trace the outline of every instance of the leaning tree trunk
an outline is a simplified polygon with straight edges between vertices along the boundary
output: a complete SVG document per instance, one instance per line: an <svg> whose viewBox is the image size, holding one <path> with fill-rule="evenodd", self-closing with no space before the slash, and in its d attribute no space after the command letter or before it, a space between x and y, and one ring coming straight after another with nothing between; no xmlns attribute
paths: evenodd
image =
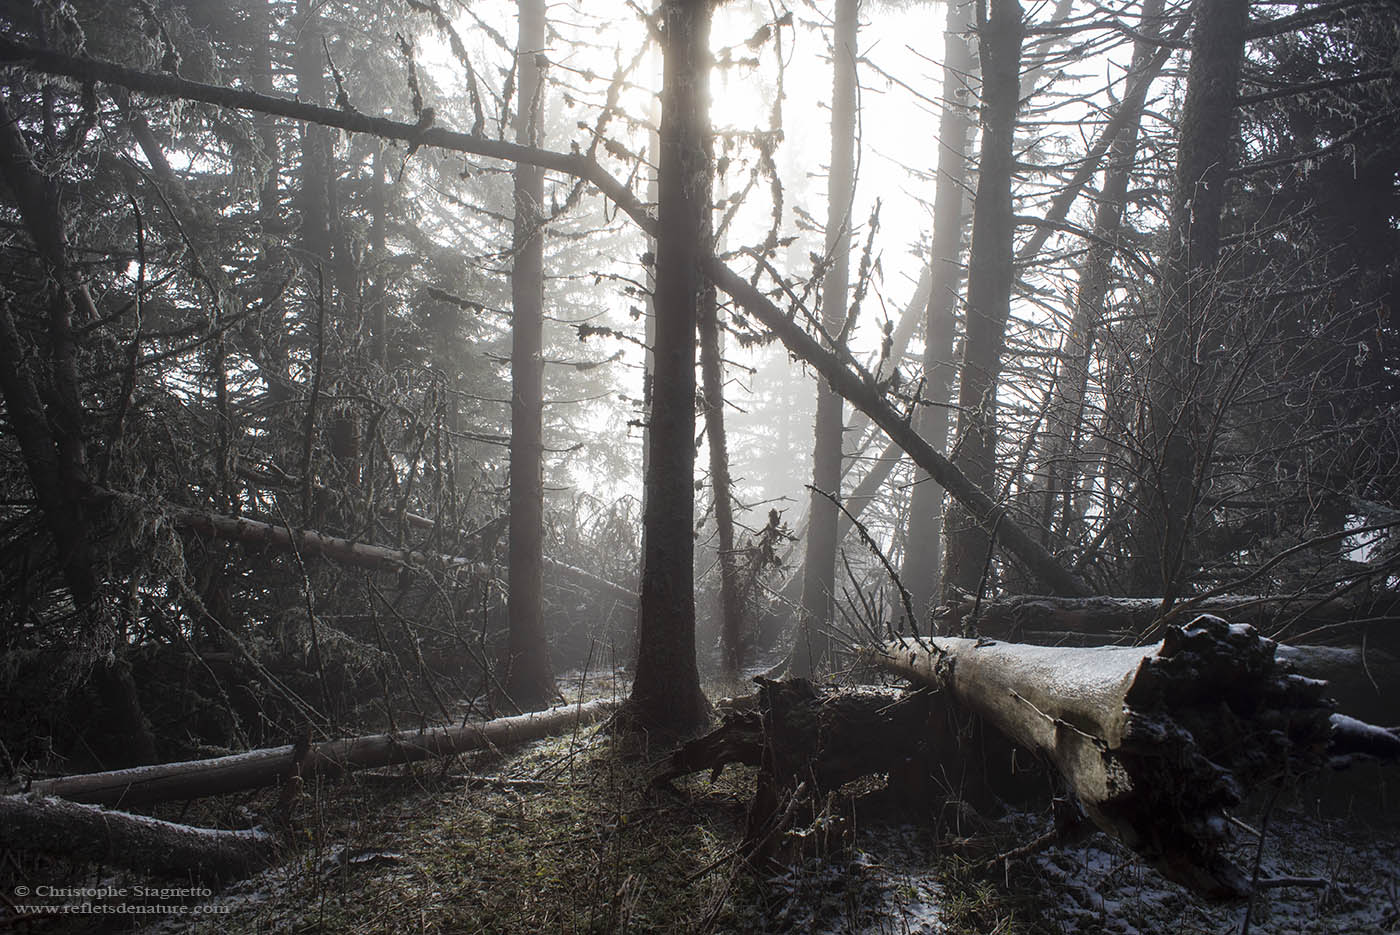
<svg viewBox="0 0 1400 935"><path fill-rule="evenodd" d="M1103 185L1094 216L1093 233L1078 271L1078 286L1072 318L1059 358L1060 370L1056 377L1047 422L1043 460L1045 482L1040 512L1043 537L1047 545L1054 542L1057 529L1064 542L1072 541L1075 518L1072 506L1080 431L1089 374L1089 363L1109 287L1128 188L1135 167L1141 112L1145 102L1155 47L1149 36L1162 12L1163 0L1145 0L1140 18L1141 35L1134 43L1130 76L1135 76L1120 108L1136 112L1116 136L1111 146Z"/></svg>
<svg viewBox="0 0 1400 935"><path fill-rule="evenodd" d="M961 368L955 464L995 499L996 457L996 396L1014 275L1013 250L1014 223L1012 181L1015 165L1013 146L1018 101L1020 56L1023 28L1018 0L991 0L989 21L982 25L979 41L983 78L983 133L969 262L964 349ZM994 533L959 504L947 519L946 548L942 586L945 593L974 593L979 589Z"/></svg>
<svg viewBox="0 0 1400 935"><path fill-rule="evenodd" d="M619 715L619 724L682 733L705 724L710 707L700 687L696 657L693 565L695 349L698 305L707 288L702 259L712 253L703 233L709 229L711 161L708 110L710 6L690 0L669 0L663 6L665 51L657 239L655 370L647 443L649 452L643 525L644 551L639 611L636 673L629 701Z"/></svg>
<svg viewBox="0 0 1400 935"><path fill-rule="evenodd" d="M521 163L514 167L515 205L511 283L513 301L510 469L508 639L505 686L511 702L524 711L544 707L557 696L543 621L543 426L543 169ZM517 55L519 82L516 142L529 147L539 145L543 119L543 85L539 60L546 41L544 0L524 0L519 5L519 29Z"/></svg>
<svg viewBox="0 0 1400 935"><path fill-rule="evenodd" d="M826 495L840 498L843 430L842 397L824 380L818 379L816 408L812 490L808 510L807 543L798 635L792 666L795 675L809 676L825 655L829 640L827 632L833 609L839 509ZM827 269L821 285L822 327L829 341L840 343L846 312L854 171L857 40L859 0L837 0L833 44L834 79L825 250Z"/></svg>
<svg viewBox="0 0 1400 935"><path fill-rule="evenodd" d="M1259 784L1320 765L1332 739L1331 707L1321 697L1325 684L1293 674L1275 661L1273 642L1259 638L1253 629L1203 615L1184 628L1168 628L1163 641L1149 647L1057 648L954 638L892 641L875 658L882 666L920 682L933 684L1021 746L1051 760L1091 821L1145 858L1166 877L1210 898L1234 898L1248 893L1248 879L1222 852L1228 842L1226 812Z"/></svg>

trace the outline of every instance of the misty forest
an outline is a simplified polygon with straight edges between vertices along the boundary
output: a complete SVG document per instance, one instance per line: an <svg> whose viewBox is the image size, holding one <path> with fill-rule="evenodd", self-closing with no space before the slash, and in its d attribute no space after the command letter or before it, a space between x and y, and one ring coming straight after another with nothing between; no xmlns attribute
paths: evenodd
<svg viewBox="0 0 1400 935"><path fill-rule="evenodd" d="M1384 933L1400 921L1400 5L1378 0L3 0L0 25L0 926L19 931L1153 933Z"/></svg>

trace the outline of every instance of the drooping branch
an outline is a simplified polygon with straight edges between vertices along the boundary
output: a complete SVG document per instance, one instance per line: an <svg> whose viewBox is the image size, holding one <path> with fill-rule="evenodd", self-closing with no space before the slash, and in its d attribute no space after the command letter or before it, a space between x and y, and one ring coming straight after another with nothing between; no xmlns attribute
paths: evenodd
<svg viewBox="0 0 1400 935"><path fill-rule="evenodd" d="M498 141L436 127L424 129L416 125L303 103L286 98L194 82L171 75L156 75L84 57L69 56L0 38L0 61L81 80L113 82L142 93L200 101L214 105L272 114L442 149L531 164L583 179L594 185L649 234L656 234L656 218L628 187L608 174L600 164L580 154L555 152ZM866 414L984 527L997 530L998 542L1053 591L1067 595L1087 595L1090 588L1055 559L1048 550L1005 515L1003 508L917 434L907 418L888 402L877 382L846 357L827 349L752 284L711 253L701 257L706 274L738 304L777 336L789 351L815 368L837 393Z"/></svg>

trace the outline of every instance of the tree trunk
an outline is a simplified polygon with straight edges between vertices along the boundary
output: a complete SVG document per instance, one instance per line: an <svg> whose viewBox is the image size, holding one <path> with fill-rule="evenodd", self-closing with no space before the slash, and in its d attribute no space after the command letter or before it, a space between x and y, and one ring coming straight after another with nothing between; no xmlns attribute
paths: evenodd
<svg viewBox="0 0 1400 935"><path fill-rule="evenodd" d="M629 702L619 714L619 725L684 734L708 722L710 708L699 684L695 643L694 562L695 354L698 306L707 288L701 260L713 250L706 240L711 171L708 105L710 6L693 0L667 0L662 9L665 39L657 243L655 368L648 438L649 457L643 522L645 549L639 608L639 632L636 673Z"/></svg>
<svg viewBox="0 0 1400 935"><path fill-rule="evenodd" d="M1200 394L1207 360L1201 353L1208 333L1223 310L1213 308L1211 299L1235 126L1234 106L1241 67L1250 0L1203 0L1197 11L1180 133L1167 253L1162 276L1160 306L1148 364L1147 433L1143 448L1152 462L1144 467L1136 539L1138 555L1137 588L1142 592L1162 595L1167 606L1182 592L1194 515L1209 455Z"/></svg>
<svg viewBox="0 0 1400 935"><path fill-rule="evenodd" d="M1319 766L1332 734L1329 706L1321 699L1325 684L1292 675L1274 661L1274 643L1214 617L1200 617L1185 628L1168 628L1164 641L1149 647L1069 649L947 638L891 642L876 659L883 667L949 692L953 699L1025 748L1048 758L1057 768L1090 820L1142 856L1165 876L1209 898L1233 898L1248 894L1249 880L1222 852L1228 840L1226 813L1252 788L1275 777L1280 769L1303 771Z"/></svg>
<svg viewBox="0 0 1400 935"><path fill-rule="evenodd" d="M837 542L837 505L822 494L840 497L843 431L842 398L825 380L818 379L817 391L812 490L808 511L807 545L797 645L792 667L795 675L810 676L825 655L829 640L827 632L833 611ZM852 219L851 210L854 187L854 153L859 0L837 0L833 41L834 76L825 250L828 266L821 285L822 326L828 340L843 344L842 331L846 316Z"/></svg>
<svg viewBox="0 0 1400 935"><path fill-rule="evenodd" d="M856 520L875 499L883 485L902 459L902 452L898 445L887 440L880 453L849 495L843 498L843 504ZM889 351L882 374L887 375L903 361L916 325L928 303L931 274L930 268L926 266L921 273L913 294L891 335ZM877 427L871 432L871 417L857 408L842 432L844 438L862 438L853 456L843 458L842 479L844 484L852 469L884 435ZM782 608L796 607L800 601L806 563L799 563L786 581L780 594ZM781 556L784 563L805 544L805 517L798 525L794 534L796 541ZM855 523L843 511L838 518L837 541L838 549ZM780 613L788 617L787 609L780 609Z"/></svg>
<svg viewBox="0 0 1400 935"><path fill-rule="evenodd" d="M545 707L557 696L544 627L542 597L543 515L543 289L544 278L543 169L518 163L514 170L514 207L512 287L512 402L511 409L508 615L509 627L505 685L511 701L523 711ZM546 24L543 0L523 0L519 5L519 31L516 57L519 86L515 136L520 145L537 146L541 141L544 115L541 59L544 53Z"/></svg>
<svg viewBox="0 0 1400 935"><path fill-rule="evenodd" d="M1012 184L1014 169L1013 147L1019 88L1019 69L1022 35L1021 8L1017 0L991 0L989 21L980 25L979 41L983 79L982 101L983 131L969 263L964 347L961 368L955 465L980 484L989 497L996 498L996 396L1014 275L1013 252L1014 222ZM978 592L989 557L993 532L959 506L949 514L946 531L947 548L941 585L946 595Z"/></svg>
<svg viewBox="0 0 1400 935"><path fill-rule="evenodd" d="M963 203L967 188L969 132L971 128L969 93L966 85L976 68L965 34L970 24L969 5L949 0L945 24L945 56L938 137L939 164L935 192L933 240L930 259L934 276L926 307L925 348L923 358L924 396L933 403L919 410L917 425L920 435L940 454L946 449L953 374L954 317L962 275ZM916 473L901 578L909 592L914 613L922 618L937 600L943 556L944 490L923 470Z"/></svg>
<svg viewBox="0 0 1400 935"><path fill-rule="evenodd" d="M551 710L398 734L377 734L315 744L301 754L293 744L205 760L189 761L36 781L29 791L76 802L129 807L218 795L276 785L291 776L295 765L302 780L317 775L335 776L351 770L375 768L479 750L498 749L557 734L600 721L617 706L609 700L597 700L585 704L567 705Z"/></svg>
<svg viewBox="0 0 1400 935"><path fill-rule="evenodd" d="M123 659L103 660L115 647L117 633L102 594L97 569L101 547L90 503L91 484L86 453L86 417L80 398L73 319L78 309L89 319L97 314L86 286L79 282L69 264L62 212L54 182L40 173L14 118L0 98L0 173L19 208L22 220L51 276L47 335L47 367L36 375L32 363L38 355L28 355L6 299L0 298L0 391L9 419L17 435L29 477L54 542L63 577L84 625L75 663L86 667L112 738L110 757L120 762L148 762L155 758L155 744Z"/></svg>

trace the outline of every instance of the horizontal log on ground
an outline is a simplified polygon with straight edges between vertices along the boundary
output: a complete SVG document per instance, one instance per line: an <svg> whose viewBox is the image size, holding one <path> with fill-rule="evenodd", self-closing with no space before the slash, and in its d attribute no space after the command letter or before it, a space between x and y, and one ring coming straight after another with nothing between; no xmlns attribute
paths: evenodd
<svg viewBox="0 0 1400 935"><path fill-rule="evenodd" d="M1275 656L1301 675L1328 683L1327 696L1336 703L1338 711L1359 720L1390 725L1400 723L1400 659L1388 652L1370 648L1279 644Z"/></svg>
<svg viewBox="0 0 1400 935"><path fill-rule="evenodd" d="M1329 751L1334 757L1334 765L1341 767L1350 765L1350 759L1359 756L1391 763L1400 762L1400 728L1386 728L1367 723L1344 714L1334 713L1331 718L1332 732Z"/></svg>
<svg viewBox="0 0 1400 935"><path fill-rule="evenodd" d="M1278 645L1277 658L1287 661L1300 674L1329 683L1329 693L1342 712L1362 720L1389 723L1399 720L1400 660L1394 653L1400 646L1400 615L1394 616L1391 635L1384 636L1385 616L1400 598L1358 600L1322 596L1265 600L1236 596L1211 599L1178 614L1180 623L1206 612L1252 626L1265 635L1291 632L1311 635L1319 642L1353 641L1351 646ZM1088 647L1153 643L1162 633L1160 599L1107 597L1073 598L1027 595L981 603L976 618L975 635L1018 643L1049 646ZM972 601L944 609L936 619L941 633L955 634L972 621ZM1358 644L1368 629L1376 633L1364 649Z"/></svg>
<svg viewBox="0 0 1400 935"><path fill-rule="evenodd" d="M923 684L932 684L1021 746L1042 755L1056 767L1093 823L1131 848L1169 878L1211 899L1245 896L1249 879L1222 853L1228 837L1226 810L1241 802L1245 791L1288 769L1296 773L1318 767L1326 757L1332 729L1323 683L1292 673L1274 659L1274 644L1249 628L1204 615L1184 627L1168 627L1161 642L1147 647L1069 648L943 637L894 641L872 656L879 665Z"/></svg>
<svg viewBox="0 0 1400 935"><path fill-rule="evenodd" d="M1183 623L1204 612L1253 626L1265 636L1285 642L1356 645L1367 635L1370 645L1400 651L1400 595L1382 595L1362 599L1327 595L1297 595L1285 598L1264 598L1241 595L1221 596L1195 603L1183 602L1173 607L1164 621L1160 598L1095 596L1074 598L1036 595L1011 596L977 605L970 600L941 610L934 621L943 635L978 635L1017 642L1068 645L1134 644L1159 639L1166 624Z"/></svg>
<svg viewBox="0 0 1400 935"><path fill-rule="evenodd" d="M154 874L212 882L246 877L270 865L277 855L276 836L259 830L220 830L194 827L38 795L0 795L0 850L46 853Z"/></svg>
<svg viewBox="0 0 1400 935"><path fill-rule="evenodd" d="M336 775L347 770L380 767L484 749L501 748L564 732L599 721L615 708L613 701L599 700L589 703L451 727L431 728L409 733L369 735L312 745L300 759L300 775L304 780L318 774ZM295 746L287 745L205 760L187 761L35 781L29 791L79 802L131 807L222 794L275 785L293 775Z"/></svg>

